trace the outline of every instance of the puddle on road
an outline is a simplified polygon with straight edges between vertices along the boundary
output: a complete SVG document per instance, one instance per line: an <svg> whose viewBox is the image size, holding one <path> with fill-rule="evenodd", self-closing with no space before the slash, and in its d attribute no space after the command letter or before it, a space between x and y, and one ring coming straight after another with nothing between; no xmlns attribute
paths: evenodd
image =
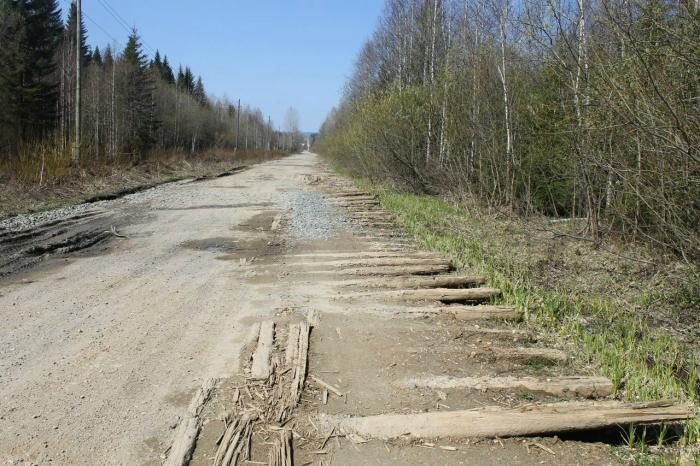
<svg viewBox="0 0 700 466"><path fill-rule="evenodd" d="M208 252L216 254L225 253L231 253L237 249L239 241L228 238L217 237L215 238L210 238L199 240L192 240L181 243L182 247L190 249Z"/></svg>
<svg viewBox="0 0 700 466"><path fill-rule="evenodd" d="M252 232L269 231L278 211L268 210L255 215L243 223L231 227L231 229L235 231Z"/></svg>

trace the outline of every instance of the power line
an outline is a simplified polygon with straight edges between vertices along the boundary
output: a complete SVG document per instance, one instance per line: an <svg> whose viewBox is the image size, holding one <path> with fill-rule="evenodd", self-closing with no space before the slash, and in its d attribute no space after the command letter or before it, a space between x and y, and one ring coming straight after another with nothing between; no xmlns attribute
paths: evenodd
<svg viewBox="0 0 700 466"><path fill-rule="evenodd" d="M123 43L117 39L98 23L83 11L82 14L84 16L96 26L105 34L115 43L121 47L123 48Z"/></svg>
<svg viewBox="0 0 700 466"><path fill-rule="evenodd" d="M81 15L88 19L92 23L113 41L117 45L123 48L123 43L115 38L111 33L91 17L84 11L81 11ZM67 0L62 0L69 12L72 4Z"/></svg>
<svg viewBox="0 0 700 466"><path fill-rule="evenodd" d="M103 7L116 21L121 27L123 27L128 34L132 34L131 33L133 29L129 26L127 21L105 0L98 0ZM141 37L141 41L146 48L152 53L155 54L155 50Z"/></svg>

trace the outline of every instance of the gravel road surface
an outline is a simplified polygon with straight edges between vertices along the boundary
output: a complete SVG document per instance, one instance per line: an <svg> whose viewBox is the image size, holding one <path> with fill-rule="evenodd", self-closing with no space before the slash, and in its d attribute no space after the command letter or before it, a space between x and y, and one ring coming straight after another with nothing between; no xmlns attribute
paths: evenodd
<svg viewBox="0 0 700 466"><path fill-rule="evenodd" d="M262 305L269 291L243 284L244 274L241 258L264 255L268 243L255 240L276 214L293 209L303 213L293 217L293 230L305 235L322 236L343 224L339 222L314 222L311 214L319 212L319 195L300 193L300 185L317 161L307 154L261 164L231 176L198 182L177 182L114 200L11 219L0 224L0 231L8 232L35 227L89 211L103 214L120 234L84 251L53 255L23 271L5 276L0 283L0 420L0 458L10 464L38 463L71 464L158 464L171 439L172 430L195 389L208 377L226 377L237 370L237 357L247 329L246 319L270 311Z"/></svg>

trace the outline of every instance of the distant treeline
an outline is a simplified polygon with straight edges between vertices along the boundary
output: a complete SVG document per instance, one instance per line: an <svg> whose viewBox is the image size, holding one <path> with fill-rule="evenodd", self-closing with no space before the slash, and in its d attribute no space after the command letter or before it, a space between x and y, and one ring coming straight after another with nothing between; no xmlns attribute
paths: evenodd
<svg viewBox="0 0 700 466"><path fill-rule="evenodd" d="M597 240L610 232L669 248L687 259L700 258L700 4L699 0L388 0L377 30L361 51L341 105L330 114L322 128L317 148L360 173L417 191L472 195L493 206L505 206L515 211L586 219L587 228L577 233Z"/></svg>
<svg viewBox="0 0 700 466"><path fill-rule="evenodd" d="M269 121L260 110L246 106L239 111L237 103L208 97L202 80L188 66L174 71L167 57L157 52L150 61L145 54L137 31L133 30L123 50L115 50L110 46L91 49L86 42L87 32L83 21L78 21L75 2L71 6L65 25L56 0L0 0L0 162L51 152L52 157L70 157L73 152L76 120L76 54L80 53L81 75L81 159L78 163L127 159L137 161L147 155L176 151L193 152L213 147L249 149L266 149L293 150L299 143L299 137L274 130ZM80 52L77 46L77 24L81 29Z"/></svg>

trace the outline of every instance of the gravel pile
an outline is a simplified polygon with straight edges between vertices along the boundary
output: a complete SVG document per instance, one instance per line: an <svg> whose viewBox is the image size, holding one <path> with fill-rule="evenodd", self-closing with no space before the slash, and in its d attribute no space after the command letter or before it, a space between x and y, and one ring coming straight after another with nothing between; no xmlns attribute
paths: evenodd
<svg viewBox="0 0 700 466"><path fill-rule="evenodd" d="M328 239L340 233L345 232L353 228L353 224L346 218L332 205L328 201L323 194L316 192L303 192L289 193L285 201L285 207L289 212L288 229L291 239L306 240Z"/></svg>

